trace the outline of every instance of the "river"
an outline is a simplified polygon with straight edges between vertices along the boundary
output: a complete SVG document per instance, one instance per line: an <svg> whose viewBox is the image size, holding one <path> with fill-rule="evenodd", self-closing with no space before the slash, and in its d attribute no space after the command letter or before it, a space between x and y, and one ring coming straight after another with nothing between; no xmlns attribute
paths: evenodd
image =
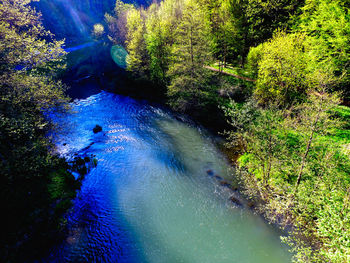
<svg viewBox="0 0 350 263"><path fill-rule="evenodd" d="M291 261L291 256L279 239L280 233L245 206L237 205L229 199L233 196L244 203L239 194L221 182L225 181L230 182L234 172L223 155L216 149L214 138L205 130L163 108L122 96L103 91L84 99L76 99L72 105L72 112L61 116L57 116L53 119L61 128L55 139L58 151L69 159L77 155L96 155L99 164L86 175L71 212L67 217L70 234L64 242L53 249L49 257L42 262L74 262L177 263L181 262L188 263L282 263ZM92 131L96 124L101 125L103 130L95 135Z"/></svg>

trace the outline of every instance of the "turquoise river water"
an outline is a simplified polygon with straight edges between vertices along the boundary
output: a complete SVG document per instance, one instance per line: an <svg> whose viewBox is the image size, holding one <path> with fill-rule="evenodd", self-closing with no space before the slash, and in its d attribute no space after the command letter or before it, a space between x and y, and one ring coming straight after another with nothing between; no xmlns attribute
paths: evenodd
<svg viewBox="0 0 350 263"><path fill-rule="evenodd" d="M72 113L55 117L55 122L62 128L56 138L58 151L69 158L91 154L96 155L99 164L86 175L71 212L67 218L70 231L66 240L55 248L44 262L75 262L180 263L279 263L290 262L291 256L279 239L280 233L244 206L240 206L229 200L232 196L242 199L237 193L221 182L230 180L235 171L229 165L224 157L216 148L213 137L203 129L198 127L187 120L159 107L140 101L102 91L85 99L75 100ZM95 134L91 131L97 123L104 129L99 133Z"/></svg>

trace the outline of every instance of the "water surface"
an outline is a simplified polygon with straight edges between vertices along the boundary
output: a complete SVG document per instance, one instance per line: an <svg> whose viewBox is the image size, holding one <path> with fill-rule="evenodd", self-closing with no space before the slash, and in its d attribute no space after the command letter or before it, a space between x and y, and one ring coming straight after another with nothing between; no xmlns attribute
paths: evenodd
<svg viewBox="0 0 350 263"><path fill-rule="evenodd" d="M98 164L85 178L80 192L74 203L73 211L68 217L70 235L62 244L53 250L50 258L45 262L105 262L156 263L160 262L171 263L222 263L226 262L247 263L277 263L290 262L290 255L280 241L278 232L249 210L236 205L229 198L233 196L240 197L233 191L219 183L223 180L230 181L233 171L216 148L212 138L206 131L197 127L185 120L181 120L167 111L143 102L105 92L101 92L86 99L76 100L73 106L74 113L55 118L62 129L56 140L59 152L71 158L75 155L94 154L98 160ZM103 127L103 132L95 134L91 131L97 123ZM218 180L215 175L223 179Z"/></svg>

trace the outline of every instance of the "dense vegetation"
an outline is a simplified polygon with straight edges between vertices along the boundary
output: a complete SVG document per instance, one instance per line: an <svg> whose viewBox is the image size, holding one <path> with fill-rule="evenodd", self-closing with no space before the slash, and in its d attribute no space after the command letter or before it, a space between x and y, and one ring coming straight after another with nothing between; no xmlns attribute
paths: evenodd
<svg viewBox="0 0 350 263"><path fill-rule="evenodd" d="M125 46L128 52L127 62L129 71L137 78L152 82L155 89L164 91L167 95L167 101L174 109L194 115L198 114L208 118L223 118L223 112L232 126L228 134L228 146L241 155L237 161L245 193L257 202L257 209L271 221L289 229L291 234L283 240L291 245L297 262L350 262L350 131L350 109L344 105L349 102L349 59L350 27L349 0L314 0L298 1L288 0L268 1L246 0L167 0L153 4L146 9L124 4L117 0L114 14L105 16L108 26L110 39L115 43Z"/></svg>
<svg viewBox="0 0 350 263"><path fill-rule="evenodd" d="M65 87L61 82L56 80L56 73L63 69L62 58L64 52L61 46L63 42L53 40L53 36L43 28L39 14L30 7L31 0L1 0L0 5L0 138L0 194L2 216L5 220L2 227L0 246L0 257L3 262L22 262L42 254L45 249L51 241L57 240L57 233L63 230L64 222L62 216L70 206L71 199L75 197L75 192L79 184L68 171L68 163L54 154L54 149L47 135L53 127L46 117L49 113L66 110L68 101L64 94Z"/></svg>

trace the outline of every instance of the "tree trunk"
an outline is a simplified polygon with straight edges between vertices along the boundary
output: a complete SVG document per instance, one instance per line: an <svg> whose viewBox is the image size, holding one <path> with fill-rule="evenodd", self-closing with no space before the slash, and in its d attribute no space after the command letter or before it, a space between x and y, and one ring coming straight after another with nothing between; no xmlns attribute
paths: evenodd
<svg viewBox="0 0 350 263"><path fill-rule="evenodd" d="M315 131L316 130L320 115L322 109L320 108L317 114L316 119L313 125L312 129L307 145L306 150L303 156L301 166L299 170L297 181L295 187L295 191L297 191L299 184L300 184L304 168L305 168L306 160L308 156L313 139L313 138Z"/></svg>

